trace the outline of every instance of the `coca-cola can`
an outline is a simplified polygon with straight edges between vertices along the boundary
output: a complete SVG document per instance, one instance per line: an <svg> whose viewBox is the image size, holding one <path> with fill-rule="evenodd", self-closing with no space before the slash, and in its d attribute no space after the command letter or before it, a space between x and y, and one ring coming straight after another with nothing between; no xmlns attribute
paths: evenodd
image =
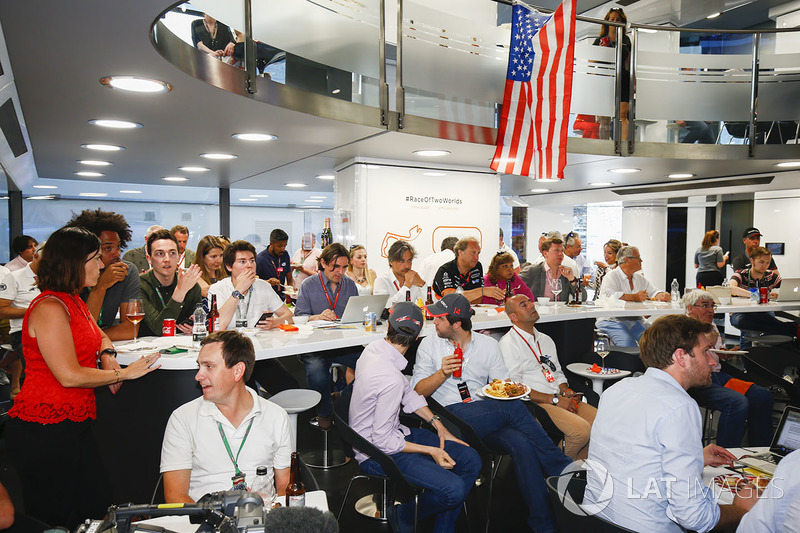
<svg viewBox="0 0 800 533"><path fill-rule="evenodd" d="M760 303L764 304L768 303L769 299L769 288L767 287L760 287L759 289Z"/></svg>
<svg viewBox="0 0 800 533"><path fill-rule="evenodd" d="M164 319L162 325L162 336L175 336L176 330L176 319Z"/></svg>

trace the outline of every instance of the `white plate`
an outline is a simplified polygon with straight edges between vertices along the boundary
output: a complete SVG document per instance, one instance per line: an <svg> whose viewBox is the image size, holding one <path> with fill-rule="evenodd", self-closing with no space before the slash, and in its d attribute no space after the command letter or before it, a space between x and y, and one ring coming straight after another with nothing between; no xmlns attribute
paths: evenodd
<svg viewBox="0 0 800 533"><path fill-rule="evenodd" d="M497 397L490 394L486 391L491 388L490 384L486 384L480 391L484 397L493 399L498 400L514 400L523 398L527 396L530 392L530 388L525 384L525 392L520 395L512 397Z"/></svg>
<svg viewBox="0 0 800 533"><path fill-rule="evenodd" d="M750 352L743 350L730 350L714 349L710 349L710 351L716 353L716 354L727 355L744 355Z"/></svg>

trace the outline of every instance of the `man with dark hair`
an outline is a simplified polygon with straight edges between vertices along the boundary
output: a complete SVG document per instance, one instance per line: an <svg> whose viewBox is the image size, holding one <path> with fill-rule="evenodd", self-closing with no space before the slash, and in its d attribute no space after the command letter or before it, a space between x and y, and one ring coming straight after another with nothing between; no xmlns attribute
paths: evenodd
<svg viewBox="0 0 800 533"><path fill-rule="evenodd" d="M473 237L465 237L458 241L453 250L457 257L451 261L446 263L439 268L432 283L433 290L439 298L451 293L462 293L472 303L481 303L484 296L502 301L506 293L497 287L483 287L483 268L479 261L481 249L479 241Z"/></svg>
<svg viewBox="0 0 800 533"><path fill-rule="evenodd" d="M256 272L259 278L267 281L282 300L285 298L283 286L288 285L294 286L292 277L291 260L290 256L286 249L288 242L288 235L284 230L277 228L272 231L270 235L270 243L268 247L259 253L256 258Z"/></svg>
<svg viewBox="0 0 800 533"><path fill-rule="evenodd" d="M148 237L147 250L153 269L141 275L141 298L145 316L141 323L139 335L144 336L162 336L163 319L175 319L178 324L182 324L181 331L190 332L191 328L187 324L197 305L202 302L201 288L197 282L201 275L201 268L194 264L184 270L179 269L179 256L177 239L169 230L157 230Z"/></svg>
<svg viewBox="0 0 800 533"><path fill-rule="evenodd" d="M178 224L169 230L175 237L178 243L180 256L179 261L179 269L187 268L194 262L195 256L195 252L187 248L187 246L189 235L189 230L187 226Z"/></svg>
<svg viewBox="0 0 800 533"><path fill-rule="evenodd" d="M482 400L479 391L493 379L507 379L508 373L498 343L490 337L472 331L471 317L473 313L467 300L463 295L452 293L427 309L434 318L436 336L426 336L419 345L413 372L412 384L416 392L424 396L430 396L473 427L480 438L487 444L501 448L511 455L520 492L528 508L528 526L535 531L550 532L557 528L550 511L544 476L559 475L572 462L554 444L520 400L506 401ZM454 354L454 346L460 346L463 352L463 364ZM457 378L452 374L460 368L462 376Z"/></svg>
<svg viewBox="0 0 800 533"><path fill-rule="evenodd" d="M157 225L151 225L146 231L144 237L144 245L140 247L129 249L122 257L123 260L134 264L138 270L140 274L147 271L151 268L148 256L147 257L146 246L147 240L152 233L158 230L165 229L163 226Z"/></svg>
<svg viewBox="0 0 800 533"><path fill-rule="evenodd" d="M712 325L684 315L669 315L658 318L644 333L639 344L642 362L649 368L642 376L623 380L606 390L601 398L591 434L588 463L599 467L588 469L584 505L608 504L597 514L613 523L637 531L704 531L733 528L756 501L756 489L739 491L731 505L718 505L711 489L704 486L702 475L704 466L730 465L737 458L722 447L712 444L702 449L702 421L697 405L687 392L689 388L709 385L715 361L710 352L713 345Z"/></svg>
<svg viewBox="0 0 800 533"><path fill-rule="evenodd" d="M752 265L752 253L756 248L760 246L762 234L758 228L754 227L747 227L742 234L742 239L745 249L742 253L734 257L731 261L731 266L734 272L741 270L750 268ZM771 256L768 268L777 273L778 269L772 257Z"/></svg>
<svg viewBox="0 0 800 533"><path fill-rule="evenodd" d="M336 320L341 317L350 297L358 296L358 290L354 281L344 274L349 262L349 252L341 243L333 243L324 248L319 258L319 273L304 280L299 289L294 316L309 316L309 320ZM332 407L330 367L335 362L354 370L361 350L357 348L346 348L298 356L305 365L307 380L309 387L320 392L322 398L317 407L319 427L326 429L330 428Z"/></svg>
<svg viewBox="0 0 800 533"><path fill-rule="evenodd" d="M440 246L440 251L426 257L421 261L418 271L423 280L425 280L430 286L439 268L446 263L454 259L454 254L453 249L458 241L457 237L450 236L443 239Z"/></svg>
<svg viewBox="0 0 800 533"><path fill-rule="evenodd" d="M127 301L139 298L140 287L139 272L136 266L121 259L121 250L126 247L131 238L130 227L122 215L97 209L83 211L72 218L65 226L72 227L82 227L95 234L101 241L100 256L104 266L97 283L93 288L83 290L80 297L85 300L92 315L111 341L131 339L134 333L134 325L126 319ZM115 320L119 313L120 321Z"/></svg>
<svg viewBox="0 0 800 533"><path fill-rule="evenodd" d="M368 345L358 361L349 412L349 425L359 434L393 459L399 468L411 482L426 489L419 501L418 515L420 519L436 513L435 531L451 531L461 510L461 505L469 493L480 471L481 462L478 454L462 441L454 437L430 410L424 397L415 392L401 371L409 364L403 355L417 338L423 326L422 312L414 303L402 301L394 306L390 315L387 336ZM394 531L407 531L413 529L414 501L389 509L388 516ZM414 413L432 426L436 433L420 428L409 429L401 424L399 417L401 407L405 413ZM356 451L356 458L365 472L377 475L387 475L378 463L360 451Z"/></svg>
<svg viewBox="0 0 800 533"><path fill-rule="evenodd" d="M565 257L564 252L563 241L559 238L551 238L544 240L541 246L543 262L527 266L520 274L520 278L530 287L532 294L536 297L548 297L553 301L557 300L553 288L552 281L560 278L562 292L564 296L558 295L561 301L568 301L570 295L574 294L572 283L576 276L572 269L562 264Z"/></svg>
<svg viewBox="0 0 800 533"><path fill-rule="evenodd" d="M36 247L38 243L33 237L26 235L22 235L15 237L12 241L11 248L16 257L4 265L8 270L12 272L23 268L31 262Z"/></svg>
<svg viewBox="0 0 800 533"><path fill-rule="evenodd" d="M245 384L255 364L254 346L249 338L235 331L222 331L211 334L204 339L197 360L199 368L195 378L202 388L202 396L176 409L170 417L163 440L160 470L163 474L164 494L166 503L193 503L206 493L250 487L259 466L267 466L269 475L274 481L278 494L282 496L289 480L292 447L289 417L281 407L261 398Z"/></svg>
<svg viewBox="0 0 800 533"><path fill-rule="evenodd" d="M390 270L377 277L374 283L373 295L388 294L389 298L385 307L391 309L394 304L405 301L417 302L420 297L424 303L427 297L427 285L425 280L421 278L419 274L412 269L413 258L416 256L416 252L411 244L403 240L397 240L390 247L388 251L388 259Z"/></svg>

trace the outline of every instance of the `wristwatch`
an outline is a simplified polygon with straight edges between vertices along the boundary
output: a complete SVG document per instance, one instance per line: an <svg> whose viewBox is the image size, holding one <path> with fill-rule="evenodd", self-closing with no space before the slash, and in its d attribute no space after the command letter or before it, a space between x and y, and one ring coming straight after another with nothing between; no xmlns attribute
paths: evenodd
<svg viewBox="0 0 800 533"><path fill-rule="evenodd" d="M433 423L434 421L441 420L439 416L437 415L435 415L428 421L429 425L433 425Z"/></svg>
<svg viewBox="0 0 800 533"><path fill-rule="evenodd" d="M552 399L553 405L558 405L559 401L559 397L558 394L554 394Z"/></svg>
<svg viewBox="0 0 800 533"><path fill-rule="evenodd" d="M232 297L235 297L239 299L245 299L245 295L239 292L238 290L234 290L231 294Z"/></svg>
<svg viewBox="0 0 800 533"><path fill-rule="evenodd" d="M115 349L111 348L107 348L101 351L100 351L99 355L102 356L103 354L107 354L115 358L117 357L117 352Z"/></svg>

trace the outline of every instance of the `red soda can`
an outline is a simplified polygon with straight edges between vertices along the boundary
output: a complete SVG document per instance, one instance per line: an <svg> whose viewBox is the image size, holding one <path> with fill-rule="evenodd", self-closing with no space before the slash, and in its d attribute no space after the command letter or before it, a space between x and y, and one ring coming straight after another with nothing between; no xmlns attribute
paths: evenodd
<svg viewBox="0 0 800 533"><path fill-rule="evenodd" d="M176 319L164 319L162 326L162 336L175 336L176 330Z"/></svg>
<svg viewBox="0 0 800 533"><path fill-rule="evenodd" d="M453 371L452 376L456 378L461 378L462 376L463 352L459 344L457 343L454 351L454 355L458 357L457 358L459 363L459 367Z"/></svg>
<svg viewBox="0 0 800 533"><path fill-rule="evenodd" d="M760 303L764 304L768 303L769 299L769 288L767 287L760 287L759 289Z"/></svg>

